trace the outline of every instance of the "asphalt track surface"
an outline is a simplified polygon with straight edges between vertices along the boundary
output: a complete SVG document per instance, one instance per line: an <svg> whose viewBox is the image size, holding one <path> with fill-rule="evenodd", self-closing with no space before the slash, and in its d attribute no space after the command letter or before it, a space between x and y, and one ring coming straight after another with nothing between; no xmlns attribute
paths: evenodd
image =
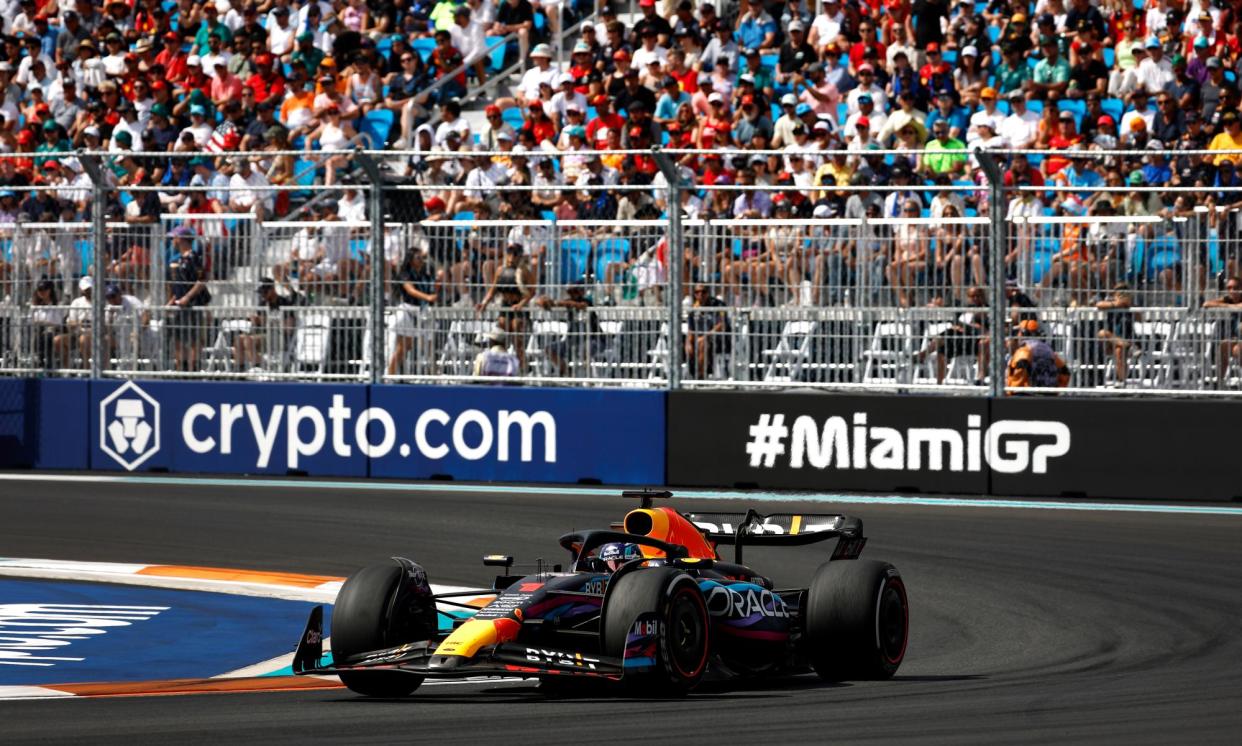
<svg viewBox="0 0 1242 746"><path fill-rule="evenodd" d="M893 561L903 573L910 593L912 633L906 662L893 681L827 686L810 677L752 686L707 686L683 701L619 699L593 695L549 700L529 682L425 687L409 700L370 701L341 690L301 692L0 702L0 741L89 743L354 741L589 743L847 743L909 741L933 743L1237 743L1242 727L1242 602L1242 520L1237 517L952 508L856 506L870 539L864 556ZM548 495L411 494L330 490L23 483L0 484L0 555L99 561L195 564L340 575L394 553L418 558L436 583L477 584L490 578L478 558L487 551L513 552L520 560L560 557L554 540L563 531L607 525L628 507L618 498ZM783 584L802 581L823 550L813 548L753 551L747 561ZM835 506L763 504L762 511L838 512ZM678 506L686 510L737 509L746 503L698 500Z"/></svg>

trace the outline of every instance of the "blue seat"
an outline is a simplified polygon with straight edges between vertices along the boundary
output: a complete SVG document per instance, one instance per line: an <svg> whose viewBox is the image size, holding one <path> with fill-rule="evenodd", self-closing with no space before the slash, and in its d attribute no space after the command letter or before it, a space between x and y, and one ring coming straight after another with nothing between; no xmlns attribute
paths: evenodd
<svg viewBox="0 0 1242 746"><path fill-rule="evenodd" d="M779 55L775 54L767 54L761 56L761 64L762 66L772 70L776 69L779 62Z"/></svg>
<svg viewBox="0 0 1242 746"><path fill-rule="evenodd" d="M1103 51L1103 59L1105 66L1111 70L1114 66L1116 56L1114 48L1105 48Z"/></svg>
<svg viewBox="0 0 1242 746"><path fill-rule="evenodd" d="M1086 112L1086 102L1082 100L1074 100L1065 99L1058 101L1058 111L1070 111L1080 117L1085 116Z"/></svg>
<svg viewBox="0 0 1242 746"><path fill-rule="evenodd" d="M505 37L495 36L487 36L485 40L486 47L492 48L489 54L489 72L500 72L504 67L506 49L506 45L501 43Z"/></svg>
<svg viewBox="0 0 1242 746"><path fill-rule="evenodd" d="M592 245L590 239L575 238L561 240L560 284L567 285L584 277L587 271Z"/></svg>
<svg viewBox="0 0 1242 746"><path fill-rule="evenodd" d="M522 111L519 107L511 107L503 110L502 115L502 120L511 126L516 130L520 130L525 123Z"/></svg>
<svg viewBox="0 0 1242 746"><path fill-rule="evenodd" d="M358 132L366 137L369 142L367 147L376 150L384 149L394 122L394 111L386 109L375 109L363 116L358 125Z"/></svg>
<svg viewBox="0 0 1242 746"><path fill-rule="evenodd" d="M950 65L956 65L958 58L958 54L957 50L951 49L947 49L942 52L942 60Z"/></svg>
<svg viewBox="0 0 1242 746"><path fill-rule="evenodd" d="M1122 100L1114 98L1108 98L1101 101L1101 108L1105 114L1111 117L1119 127L1125 110L1125 106Z"/></svg>
<svg viewBox="0 0 1242 746"><path fill-rule="evenodd" d="M461 222L472 221L475 217L475 213L472 211L459 211L453 215L452 221Z"/></svg>
<svg viewBox="0 0 1242 746"><path fill-rule="evenodd" d="M314 185L317 171L317 165L314 161L303 159L299 159L295 161L294 168L295 183L299 186L309 187ZM295 192L294 196L301 198L305 198L310 196L309 190L303 190Z"/></svg>
<svg viewBox="0 0 1242 746"><path fill-rule="evenodd" d="M1035 253L1031 258L1031 279L1032 283L1039 283L1047 273L1051 265L1053 254L1041 253Z"/></svg>
<svg viewBox="0 0 1242 746"><path fill-rule="evenodd" d="M1213 231L1209 233L1208 240L1208 257L1210 275L1215 276L1224 270L1224 262L1221 253L1219 234Z"/></svg>
<svg viewBox="0 0 1242 746"><path fill-rule="evenodd" d="M1037 114L1042 114L1044 107L1044 102L1039 100L1027 100L1027 109Z"/></svg>
<svg viewBox="0 0 1242 746"><path fill-rule="evenodd" d="M436 45L434 38L416 38L409 43L413 50L418 52L424 63L428 61Z"/></svg>
<svg viewBox="0 0 1242 746"><path fill-rule="evenodd" d="M1146 240L1140 236L1136 241L1132 252L1129 259L1128 276L1132 278L1142 278L1146 276L1146 259L1147 249Z"/></svg>
<svg viewBox="0 0 1242 746"><path fill-rule="evenodd" d="M361 238L351 239L349 246L352 258L361 261L367 254L369 250L369 240Z"/></svg>
<svg viewBox="0 0 1242 746"><path fill-rule="evenodd" d="M536 11L533 20L535 30L541 31L547 27L547 21L542 11Z"/></svg>
<svg viewBox="0 0 1242 746"><path fill-rule="evenodd" d="M391 57L392 43L392 36L382 36L376 43L375 49L384 56L385 60L387 60Z"/></svg>
<svg viewBox="0 0 1242 746"><path fill-rule="evenodd" d="M1168 234L1155 238L1149 246L1150 257L1148 267L1148 271L1153 274L1175 267L1181 263L1181 252L1175 240Z"/></svg>
<svg viewBox="0 0 1242 746"><path fill-rule="evenodd" d="M85 239L74 241L74 248L80 258L80 265L83 269L83 275L87 272L89 268L93 266L93 245L92 241Z"/></svg>
<svg viewBox="0 0 1242 746"><path fill-rule="evenodd" d="M1000 28L991 24L988 28L988 35L990 40L992 44L996 44L1000 38L1001 32Z"/></svg>
<svg viewBox="0 0 1242 746"><path fill-rule="evenodd" d="M555 211L551 210L541 210L540 214L542 219L546 221L556 221L556 215Z"/></svg>
<svg viewBox="0 0 1242 746"><path fill-rule="evenodd" d="M600 241L595 250L593 265L596 281L600 281L605 277L608 265L624 262L629 256L631 245L630 240L625 238L609 238Z"/></svg>

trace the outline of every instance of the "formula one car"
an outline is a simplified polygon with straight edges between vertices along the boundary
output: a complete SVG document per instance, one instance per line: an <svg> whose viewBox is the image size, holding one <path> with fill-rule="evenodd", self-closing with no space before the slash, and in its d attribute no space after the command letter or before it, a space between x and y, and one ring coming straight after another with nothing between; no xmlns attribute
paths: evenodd
<svg viewBox="0 0 1242 746"><path fill-rule="evenodd" d="M294 655L293 672L302 675L336 674L350 690L373 697L408 696L428 677L514 676L536 678L551 686L588 677L637 686L644 692L679 696L694 688L705 675L746 676L815 672L828 681L890 678L904 659L908 636L908 602L902 578L892 564L857 559L866 542L859 519L841 515L731 513L683 514L667 507L653 507L653 499L672 495L646 491L623 494L643 501L612 529L569 533L559 539L570 555L568 569L541 566L528 576L511 574L512 556L484 556L484 564L505 568L490 590L433 593L423 568L405 557L366 567L345 580L331 615L331 661L323 653L323 606L314 608ZM835 540L830 560L818 567L808 588L782 589L740 562L747 545L792 546ZM720 559L717 543L733 545L734 562Z"/></svg>

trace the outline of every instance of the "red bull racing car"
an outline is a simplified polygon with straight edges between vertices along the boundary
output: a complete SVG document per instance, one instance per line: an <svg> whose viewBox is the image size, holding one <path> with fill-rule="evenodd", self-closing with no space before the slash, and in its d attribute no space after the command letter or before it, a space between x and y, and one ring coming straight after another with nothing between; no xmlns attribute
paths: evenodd
<svg viewBox="0 0 1242 746"><path fill-rule="evenodd" d="M684 514L652 502L670 493L622 493L643 502L610 529L569 533L559 539L570 556L568 565L539 566L532 575L511 574L513 558L489 554L483 563L505 569L489 590L434 593L421 566L406 558L365 567L344 581L331 614L330 659L324 652L323 606L314 608L294 655L293 672L302 675L336 674L353 692L376 697L406 697L427 678L510 676L537 678L549 685L587 677L641 686L642 691L678 695L691 691L708 673L725 676L779 675L814 671L827 680L885 679L895 674L905 655L908 636L908 601L901 574L889 563L857 559L866 542L859 519L843 515L732 513ZM745 546L791 546L835 541L829 561L821 565L806 588L780 588L741 562ZM733 545L733 562L722 560L717 547Z"/></svg>

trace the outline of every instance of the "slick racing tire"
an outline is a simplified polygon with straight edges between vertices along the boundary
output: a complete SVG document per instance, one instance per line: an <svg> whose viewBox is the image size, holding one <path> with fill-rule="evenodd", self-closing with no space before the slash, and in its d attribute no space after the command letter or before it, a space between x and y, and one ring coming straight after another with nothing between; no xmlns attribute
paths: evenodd
<svg viewBox="0 0 1242 746"><path fill-rule="evenodd" d="M408 608L398 608L396 603L399 585L405 576L405 569L394 562L363 567L347 579L338 594L331 616L331 647L334 661L341 661L352 655L383 649L433 636L435 631L420 629L426 626L424 620L412 619ZM420 686L424 678L418 675L393 671L359 672L339 673L341 682L352 691L366 696L390 698L407 696Z"/></svg>
<svg viewBox="0 0 1242 746"><path fill-rule="evenodd" d="M888 679L897 671L905 655L908 639L909 613L905 586L896 568L888 563L870 560L838 560L819 566L808 590L805 617L805 649L810 662L821 678L831 681Z"/></svg>
<svg viewBox="0 0 1242 746"><path fill-rule="evenodd" d="M622 681L633 691L671 696L683 696L697 685L705 673L710 653L710 621L705 600L696 582L688 575L674 568L661 567L636 570L616 578L609 587L603 610L602 642L605 655L620 659L624 657L629 632L642 614L654 611L657 626L654 667L646 672L625 674Z"/></svg>

